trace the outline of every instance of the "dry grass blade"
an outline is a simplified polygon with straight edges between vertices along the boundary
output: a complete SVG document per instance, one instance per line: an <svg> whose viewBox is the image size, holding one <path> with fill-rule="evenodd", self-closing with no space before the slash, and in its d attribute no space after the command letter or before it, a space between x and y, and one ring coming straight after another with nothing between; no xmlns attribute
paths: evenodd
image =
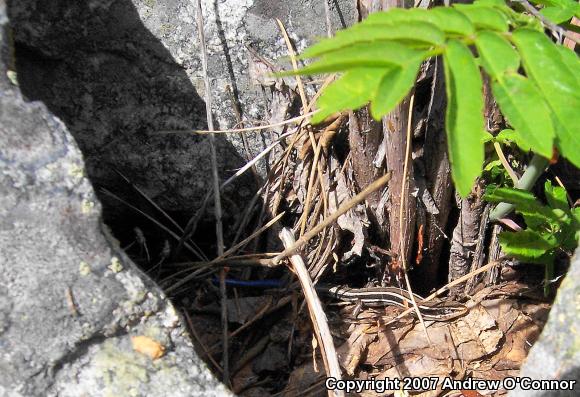
<svg viewBox="0 0 580 397"><path fill-rule="evenodd" d="M408 273L404 229L404 215L408 201L407 199L409 194L408 188L409 178L408 176L409 164L411 156L411 136L412 116L414 104L414 95L411 95L408 112L406 135L406 139L405 160L403 172L403 182L401 188L401 199L399 213L399 232L401 237L400 240L400 258L404 274L406 286L413 305L413 308L423 328L426 338L431 346L432 344L431 339L430 338L421 313L419 309L410 284Z"/></svg>
<svg viewBox="0 0 580 397"><path fill-rule="evenodd" d="M320 144L317 145L314 137L311 131L309 131L309 136L313 150L316 149L312 165L312 169L309 178L307 194L307 199L304 214L303 212L302 225L300 231L300 235L303 236L309 211L309 199L312 195L312 189L315 177L314 173L318 170L318 176L321 181L322 179L322 175L317 166L320 150ZM293 46L282 22L278 18L277 22L284 38L294 71L298 71L298 66ZM296 75L296 80L302 104L303 113L307 114L310 108L311 104L308 103L303 84L300 75Z"/></svg>
<svg viewBox="0 0 580 397"><path fill-rule="evenodd" d="M188 222L182 236L179 241L178 247L176 249L176 255L178 254L184 241L190 238L194 234L197 229L197 225L206 208L209 201L213 195L214 190L212 189L205 196L200 207ZM220 192L237 178L243 174L248 170L262 158L268 154L272 150L285 138L295 133L293 132L288 132L283 134L274 142L255 157L240 169L233 175L225 181L224 181L220 187Z"/></svg>
<svg viewBox="0 0 580 397"><path fill-rule="evenodd" d="M282 177L280 183L279 195L278 197L282 198L282 193L281 193L286 175L286 168L289 157L296 143L300 138L303 132L298 132L294 137L291 143L287 149L284 155L282 162ZM324 83L308 105L306 110L309 111L312 109L316 101L321 94L324 89L334 80L336 74L333 74L325 79ZM274 215L277 211L279 202L274 204L272 211Z"/></svg>
<svg viewBox="0 0 580 397"><path fill-rule="evenodd" d="M291 255L289 259L299 280L303 290L315 333L322 351L322 356L328 376L340 380L342 377L337 355L324 311L304 262L300 254ZM291 248L296 243L292 233L289 229L285 228L280 233L280 238L286 248ZM333 391L328 390L329 396L344 396L344 392L339 390Z"/></svg>
<svg viewBox="0 0 580 397"><path fill-rule="evenodd" d="M322 140L319 140L318 144L316 144L316 141L311 131L309 131L309 137L314 149L314 155L308 181L306 200L304 206L304 211L302 217L300 232L301 237L304 233L308 217L310 210L311 199L313 194L313 188L316 176L314 172L318 171L319 180L322 180L322 174L318 167L318 163L321 150Z"/></svg>
<svg viewBox="0 0 580 397"><path fill-rule="evenodd" d="M518 186L519 179L518 177L508 162L499 143L494 141L493 145L496 152L498 156L500 161L508 173L514 184L514 186Z"/></svg>
<svg viewBox="0 0 580 397"><path fill-rule="evenodd" d="M298 70L298 65L296 59L295 53L292 44L285 28L283 24L280 19L276 19L286 44L291 61L294 71ZM295 77L302 104L303 110L303 114L308 114L308 103L301 77L300 75L296 75Z"/></svg>
<svg viewBox="0 0 580 397"><path fill-rule="evenodd" d="M197 0L197 29L199 36L199 44L201 48L203 76L204 74L206 115L209 130L214 130L212 107L211 86L208 71L208 58L204 30L204 25L201 0ZM223 255L224 246L221 203L219 178L217 166L217 157L215 145L215 138L214 134L209 134L210 153L212 168L212 174L214 197L214 208L216 224L217 250L218 256ZM226 385L230 384L228 341L229 343L228 331L227 308L227 299L225 281L225 269L220 269L220 288L222 312L223 356L223 380Z"/></svg>
<svg viewBox="0 0 580 397"><path fill-rule="evenodd" d="M219 130L212 130L214 129L206 130L168 130L158 131L158 133L165 134L169 134L186 133L203 135L216 134L239 133L263 130L271 129L276 127L280 127L289 124L302 122L318 112L318 110L286 120L276 123L266 125L235 129Z"/></svg>
<svg viewBox="0 0 580 397"><path fill-rule="evenodd" d="M100 188L101 192L125 205L129 208L135 211L143 216L152 222L161 229L178 241L180 241L180 236L148 214L119 197L105 188ZM197 257L202 260L207 260L207 258L202 252L197 250L192 246L187 243L184 243L184 246L192 253Z"/></svg>
<svg viewBox="0 0 580 397"><path fill-rule="evenodd" d="M265 253L261 254L241 255L224 258L219 260L207 261L183 262L179 262L167 264L168 267L181 268L187 268L187 272L193 268L197 268L210 266L261 266L272 267L272 262L270 258L274 257L280 253Z"/></svg>
<svg viewBox="0 0 580 397"><path fill-rule="evenodd" d="M157 210L173 225L174 225L179 232L183 232L183 230L179 224L160 207L144 192L127 177L123 173L116 169L114 169L115 172L140 195L151 205Z"/></svg>
<svg viewBox="0 0 580 397"><path fill-rule="evenodd" d="M208 358L212 363L217 370L221 373L223 373L223 370L219 364L218 364L210 353L207 347L203 342L197 333L194 326L190 316L185 309L183 312L186 318L191 334L198 343Z"/></svg>
<svg viewBox="0 0 580 397"><path fill-rule="evenodd" d="M288 247L281 253L273 259L274 264L279 262L279 261L295 252L326 227L338 219L342 215L366 199L366 197L382 187L391 179L391 172L387 173L370 184L362 191L350 200L339 207L337 211L332 214L321 223L297 240L293 246Z"/></svg>
<svg viewBox="0 0 580 397"><path fill-rule="evenodd" d="M227 256L232 253L258 236L278 221L284 214L284 211L277 216L271 220L266 224L260 228L250 236L221 254L213 260L207 263L208 264L204 268L208 268L225 260ZM166 292L169 293L175 290L194 278L199 274L196 272L182 278L172 286L166 288ZM274 263L270 261L263 266L272 267L268 264L270 264L274 267ZM179 273L190 271L189 268Z"/></svg>
<svg viewBox="0 0 580 397"><path fill-rule="evenodd" d="M269 228L284 216L285 212L282 212L261 227L249 236L223 253L220 257L216 258L216 260L222 259L231 254L235 252L246 244L251 241L262 233Z"/></svg>

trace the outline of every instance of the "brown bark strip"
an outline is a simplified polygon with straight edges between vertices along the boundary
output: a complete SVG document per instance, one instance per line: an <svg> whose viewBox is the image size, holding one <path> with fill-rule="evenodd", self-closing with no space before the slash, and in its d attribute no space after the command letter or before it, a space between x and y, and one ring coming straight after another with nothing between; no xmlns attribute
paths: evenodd
<svg viewBox="0 0 580 397"><path fill-rule="evenodd" d="M384 210L380 206L378 200L376 210L384 213L375 213L373 218L381 220L386 218L385 213L389 214L388 230L390 239L390 246L392 251L399 252L403 240L405 250L403 254L409 264L413 247L415 222L416 199L408 193L414 189L412 160L409 158L409 167L407 175L402 175L405 162L406 132L409 110L409 97L402 102L390 114L384 117L382 127L386 145L386 154L385 154L387 169L392 171L393 178L389 186L389 199ZM359 19L363 19L373 12L387 10L394 7L406 7L403 0L358 0ZM380 131L372 137L374 147L365 146L367 153L358 159L368 172L369 168L373 168L373 161L370 157L374 157L381 143ZM403 217L403 226L401 231L399 217L402 199L401 194L401 189L407 177L410 179L407 191L407 202ZM398 271L398 264L401 258L394 258L389 273L397 275ZM351 147L353 160L366 151ZM386 231L385 224L379 226L381 240L385 238ZM375 200L380 197L374 196Z"/></svg>
<svg viewBox="0 0 580 397"><path fill-rule="evenodd" d="M488 219L482 219L484 212L485 204L481 199L484 190L483 181L478 180L471 193L466 199L458 199L458 205L460 208L460 217L459 222L454 231L453 235L449 268L449 280L451 281L461 276L478 267L478 263L483 261L483 250L481 246L479 250L476 249L478 244L482 244L487 226ZM483 73L484 115L486 122L488 132L498 132L503 124L503 119L496 103L492 96L489 77ZM457 289L452 292L460 293L461 289ZM471 284L469 288L474 287Z"/></svg>
<svg viewBox="0 0 580 397"><path fill-rule="evenodd" d="M459 222L455 228L453 234L449 267L449 282L469 273L474 256L479 236L480 223L484 207L484 203L481 198L484 191L483 185L480 180L467 198L463 199L457 197L457 203L460 208Z"/></svg>
<svg viewBox="0 0 580 397"><path fill-rule="evenodd" d="M481 267L485 258L485 244L486 240L485 238L488 227L489 216L491 208L490 204L485 204L484 202L483 206L484 208L481 216L477 242L473 258L470 269L470 273ZM470 294L478 282L483 276L478 276L480 277L475 277L467 281L465 285L464 292L466 294Z"/></svg>
<svg viewBox="0 0 580 397"><path fill-rule="evenodd" d="M436 287L440 265L440 260L443 244L447 238L445 232L451 208L451 199L453 191L447 148L446 134L444 129L445 109L446 105L444 75L440 59L435 59L434 64L435 69L433 76L431 95L432 96L425 134L423 159L425 171L426 188L430 193L438 213L426 212L426 250L423 262L421 263L422 287L426 292Z"/></svg>
<svg viewBox="0 0 580 397"><path fill-rule="evenodd" d="M416 199L408 193L414 190L413 169L412 159L408 158L409 164L408 175L409 179L409 186L406 190L407 200L403 214L403 226L401 231L400 224L400 210L402 203L401 191L406 179L404 172L406 140L406 131L408 120L409 100L407 98L383 119L383 130L386 137L387 149L386 156L387 170L392 171L393 177L389 185L389 199L386 210L389 214L389 232L392 251L405 255L406 263L410 263L410 258L413 247L416 209ZM390 270L396 274L398 264L402 258L396 258L393 262ZM400 253L401 241L405 242L404 246L405 252Z"/></svg>
<svg viewBox="0 0 580 397"><path fill-rule="evenodd" d="M355 112L349 112L349 124L350 128L349 139L349 144L352 155L351 162L355 181L359 189L363 189L375 180L379 175L384 173L384 167L378 168L373 165L373 161L381 143L382 139L382 131L381 124L373 120L369 114L368 107ZM382 192L378 191L367 197L367 203L369 210L369 217L379 236L379 240L381 244L387 243L388 228L383 216L381 217L379 205Z"/></svg>

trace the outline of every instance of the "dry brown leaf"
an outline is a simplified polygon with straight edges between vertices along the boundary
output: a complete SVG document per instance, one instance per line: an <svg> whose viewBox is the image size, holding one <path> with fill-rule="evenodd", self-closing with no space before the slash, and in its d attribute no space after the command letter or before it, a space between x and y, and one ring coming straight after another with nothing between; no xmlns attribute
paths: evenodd
<svg viewBox="0 0 580 397"><path fill-rule="evenodd" d="M348 340L337 349L340 365L346 370L347 374L352 376L361 362L366 358L367 348L372 341L376 339L376 334L366 333L369 326L368 324L357 324L352 331Z"/></svg>
<svg viewBox="0 0 580 397"><path fill-rule="evenodd" d="M351 249L343 254L342 260L345 261L349 259L354 255L361 256L366 240L365 230L369 223L364 206L360 204L337 219L337 223L341 229L349 231L354 235L351 244ZM329 192L329 213L335 212L340 205L353 197L352 191L348 186L344 174L340 172L335 173L336 183L336 187Z"/></svg>

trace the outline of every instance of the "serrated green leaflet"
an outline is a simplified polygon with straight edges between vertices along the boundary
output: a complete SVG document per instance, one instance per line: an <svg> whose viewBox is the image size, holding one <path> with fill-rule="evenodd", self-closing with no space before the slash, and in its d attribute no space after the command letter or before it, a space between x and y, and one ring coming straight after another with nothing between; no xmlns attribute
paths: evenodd
<svg viewBox="0 0 580 397"><path fill-rule="evenodd" d="M384 68L379 69L373 68L361 68L354 69L346 73L324 90L317 102L319 112L314 115L312 119L312 123L318 123L333 113L347 109L355 109L364 106L373 96L383 76L388 73L392 69Z"/></svg>
<svg viewBox="0 0 580 397"><path fill-rule="evenodd" d="M421 62L412 62L403 68L395 68L383 76L375 96L371 105L371 111L372 117L376 120L380 120L380 118L388 113L404 98L414 85Z"/></svg>
<svg viewBox="0 0 580 397"><path fill-rule="evenodd" d="M526 141L526 146L528 146L537 153L547 158L552 157L553 140L555 135L550 114L550 110L537 87L528 79L520 75L510 73L491 83L494 96L502 112L506 117L510 124L518 131L520 138Z"/></svg>
<svg viewBox="0 0 580 397"><path fill-rule="evenodd" d="M496 187L498 186L490 185L485 190L484 199L491 202L506 202L515 205L520 210L526 212L540 212L544 211L544 207L540 203L533 194L528 191L519 189Z"/></svg>
<svg viewBox="0 0 580 397"><path fill-rule="evenodd" d="M476 7L465 4L455 4L452 6L466 16L472 24L481 29L488 29L496 31L504 32L508 31L509 25L509 21L505 14L493 8L484 6Z"/></svg>
<svg viewBox="0 0 580 397"><path fill-rule="evenodd" d="M539 11L544 16L550 21L556 24L560 24L564 22L569 21L573 17L575 13L575 9L566 7L567 8L555 7L546 7Z"/></svg>
<svg viewBox="0 0 580 397"><path fill-rule="evenodd" d="M556 46L562 58L563 64L567 69L569 74L575 78L578 86L580 86L580 60L575 52L566 47L562 46Z"/></svg>
<svg viewBox="0 0 580 397"><path fill-rule="evenodd" d="M499 203L503 202L515 205L516 211L524 216L526 223L529 227L536 228L546 223L552 224L559 222L558 217L548 208L544 206L537 200L533 194L525 190L509 188L501 188L491 185L486 188L485 196L483 196L484 200L491 202Z"/></svg>
<svg viewBox="0 0 580 397"><path fill-rule="evenodd" d="M580 140L579 136L580 116L580 90L576 75L580 71L576 70L571 74L558 49L544 34L532 29L516 29L512 35L512 39L519 51L522 58L526 74L540 89L552 111L554 118L554 125L556 133L556 144L561 153L570 161L580 168Z"/></svg>
<svg viewBox="0 0 580 397"><path fill-rule="evenodd" d="M552 186L551 181L547 180L544 188L547 201L551 208L559 209L563 211L569 211L570 209L568 204L566 191L564 188L556 186Z"/></svg>
<svg viewBox="0 0 580 397"><path fill-rule="evenodd" d="M436 7L430 10L418 8L408 9L395 8L386 12L379 12L371 14L364 22L365 25L391 25L396 23L401 27L407 22L420 22L429 23L435 26L444 32L460 35L469 35L474 33L474 27L466 16L452 8L444 7Z"/></svg>
<svg viewBox="0 0 580 397"><path fill-rule="evenodd" d="M405 9L401 8L393 8L384 12L376 12L369 15L364 21L364 25L388 25L395 24L402 25L401 22L427 22L436 25L439 23L439 19L426 9L418 8Z"/></svg>
<svg viewBox="0 0 580 397"><path fill-rule="evenodd" d="M323 40L308 49L302 54L301 58L310 58L315 57L353 45L372 42L398 41L418 47L429 47L436 45L443 44L445 39L443 32L433 25L423 22L408 22L403 25L391 26L383 26L360 24L346 30L337 32L336 37Z"/></svg>
<svg viewBox="0 0 580 397"><path fill-rule="evenodd" d="M546 252L557 247L558 243L554 237L541 234L531 230L526 230L515 233L509 232L500 233L499 238L502 249L509 255L515 256L520 260L531 263L538 263L542 264L551 263L551 257L545 258Z"/></svg>
<svg viewBox="0 0 580 397"><path fill-rule="evenodd" d="M517 71L520 65L520 57L509 41L497 33L488 31L483 31L478 33L475 42L477 49L482 61L482 65L490 76L497 79L508 71Z"/></svg>
<svg viewBox="0 0 580 397"><path fill-rule="evenodd" d="M484 158L484 150L483 135L484 127L482 89L482 82L479 69L468 47L459 41L450 40L444 55L444 63L446 82L446 90L448 103L446 113L446 127L450 160L452 171L452 176L457 189L461 196L466 197L469 193L476 177L480 175Z"/></svg>
<svg viewBox="0 0 580 397"><path fill-rule="evenodd" d="M431 12L437 19L436 26L446 32L466 36L473 34L475 30L474 26L466 16L454 8L446 7L436 7L431 10Z"/></svg>
<svg viewBox="0 0 580 397"><path fill-rule="evenodd" d="M390 42L384 42L362 43L354 47L348 47L326 54L319 60L308 66L297 71L298 74L312 74L343 71L355 68L366 67L391 67L398 66L403 67L409 62L427 58L430 54L425 51L416 50L399 43ZM288 72L287 74L294 74L294 72Z"/></svg>

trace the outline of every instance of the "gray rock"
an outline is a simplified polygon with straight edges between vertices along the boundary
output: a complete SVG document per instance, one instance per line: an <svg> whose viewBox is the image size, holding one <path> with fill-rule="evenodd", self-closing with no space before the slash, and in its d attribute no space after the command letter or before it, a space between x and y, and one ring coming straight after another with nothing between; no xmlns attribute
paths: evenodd
<svg viewBox="0 0 580 397"><path fill-rule="evenodd" d="M196 209L211 186L208 144L205 137L186 135L158 135L159 130L206 128L203 81L196 23L195 2L182 0L95 0L78 2L62 0L51 1L49 6L42 0L8 0L10 18L13 23L19 78L23 93L29 98L42 100L52 112L63 120L77 141L85 157L89 177L94 184L120 193L128 188L113 170L120 170L139 186L165 210L190 214ZM323 0L278 1L262 0L203 0L216 125L229 129L237 123L231 93L239 98L245 120L267 120L265 109L273 107L270 89L262 90L249 75L249 55L246 45L251 46L260 54L272 61L288 54L274 18L280 18L299 49L326 33ZM240 136L217 137L220 174L224 180L244 163L246 158ZM225 190L227 215L240 214L244 203L256 189L254 179L247 176ZM355 17L354 2L347 0L331 1L333 28L352 23ZM271 139L271 133L249 135L252 155L256 156ZM101 196L106 210L115 203Z"/></svg>
<svg viewBox="0 0 580 397"><path fill-rule="evenodd" d="M85 177L82 155L65 125L40 102L26 102L15 85L10 81L7 61L10 50L4 1L0 0L0 189L0 380L0 396L166 396L168 392L176 396L226 396L230 394L212 375L195 354L180 317L162 293L121 251L100 222L101 208L89 180ZM165 354L156 360L136 351L132 345L132 336L146 336L165 348Z"/></svg>
<svg viewBox="0 0 580 397"><path fill-rule="evenodd" d="M576 251L566 277L559 287L555 301L549 315L548 321L539 338L533 346L520 372L520 377L528 377L534 380L575 380L574 390L524 390L520 387L508 394L513 397L534 396L538 397L551 396L571 397L580 395L580 280L578 276L580 272L580 246Z"/></svg>

